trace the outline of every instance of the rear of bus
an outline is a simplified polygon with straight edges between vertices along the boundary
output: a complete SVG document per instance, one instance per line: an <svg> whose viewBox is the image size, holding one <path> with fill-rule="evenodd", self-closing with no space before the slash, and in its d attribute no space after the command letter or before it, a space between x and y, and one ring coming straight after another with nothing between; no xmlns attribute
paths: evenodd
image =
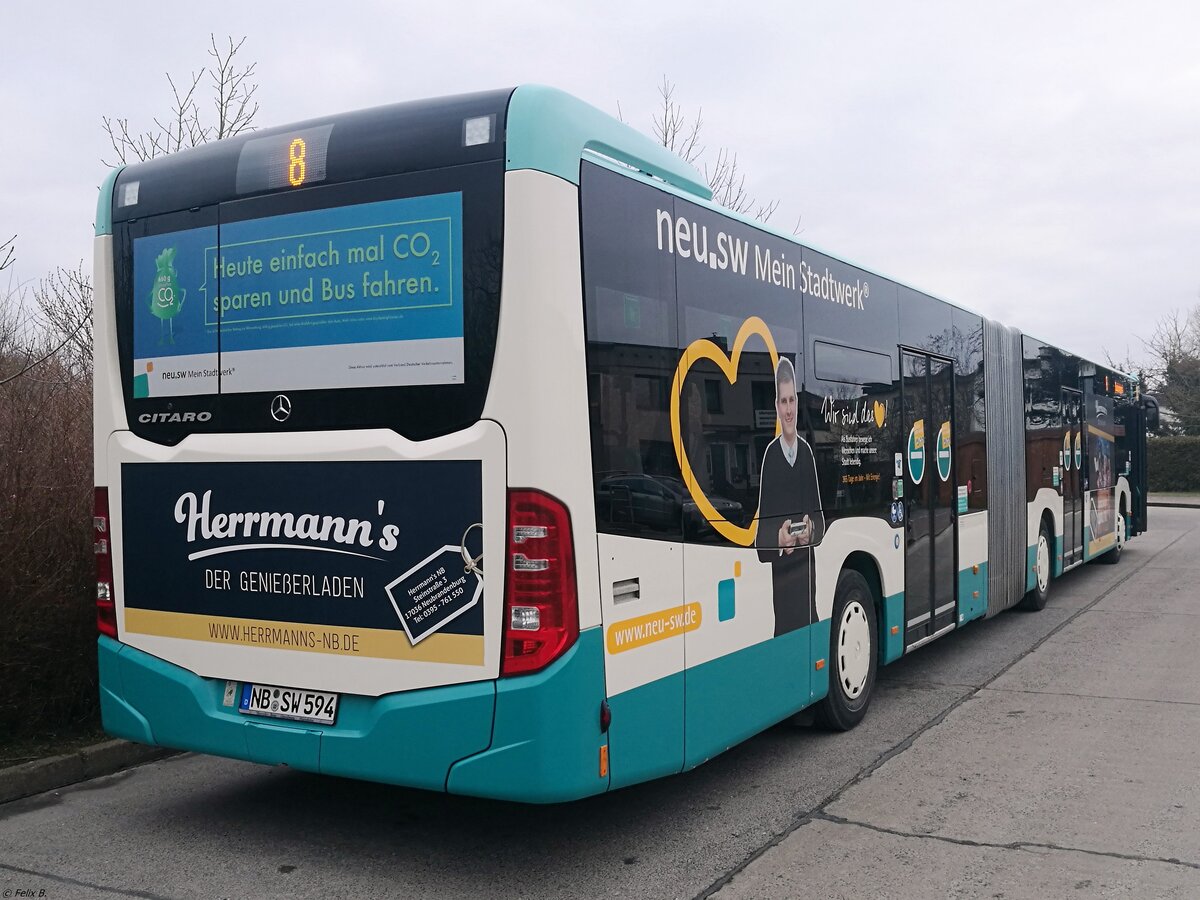
<svg viewBox="0 0 1200 900"><path fill-rule="evenodd" d="M102 188L96 238L95 522L101 699L105 730L131 740L318 772L462 793L541 802L585 796L608 788L603 661L595 552L576 553L572 534L594 534L580 291L577 185L538 160L562 133L544 113L552 91L521 88L375 109L242 136L121 170Z"/></svg>

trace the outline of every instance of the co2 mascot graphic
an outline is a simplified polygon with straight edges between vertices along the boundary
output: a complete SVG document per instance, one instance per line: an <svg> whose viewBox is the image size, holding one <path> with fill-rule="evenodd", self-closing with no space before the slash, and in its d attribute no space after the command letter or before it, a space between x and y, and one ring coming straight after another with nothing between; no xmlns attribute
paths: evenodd
<svg viewBox="0 0 1200 900"><path fill-rule="evenodd" d="M150 312L160 320L160 333L159 344L167 343L174 344L173 320L181 312L186 296L186 289L180 288L178 273L173 263L178 248L167 247L156 258L156 274L150 294ZM163 324L167 326L167 336L163 335Z"/></svg>

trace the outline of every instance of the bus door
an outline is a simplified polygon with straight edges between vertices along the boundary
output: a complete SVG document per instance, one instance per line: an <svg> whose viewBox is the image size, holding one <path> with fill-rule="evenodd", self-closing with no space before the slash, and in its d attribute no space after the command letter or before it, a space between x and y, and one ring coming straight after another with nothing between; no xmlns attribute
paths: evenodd
<svg viewBox="0 0 1200 900"><path fill-rule="evenodd" d="M956 534L953 413L954 379L952 362L927 354L902 350L901 357L903 421L904 498L906 529L905 587L906 649L952 628L956 620Z"/></svg>
<svg viewBox="0 0 1200 900"><path fill-rule="evenodd" d="M1082 560L1083 534L1083 480L1081 472L1082 456L1081 452L1083 403L1081 391L1065 388L1062 391L1062 413L1064 432L1060 483L1063 502L1063 568L1068 567Z"/></svg>

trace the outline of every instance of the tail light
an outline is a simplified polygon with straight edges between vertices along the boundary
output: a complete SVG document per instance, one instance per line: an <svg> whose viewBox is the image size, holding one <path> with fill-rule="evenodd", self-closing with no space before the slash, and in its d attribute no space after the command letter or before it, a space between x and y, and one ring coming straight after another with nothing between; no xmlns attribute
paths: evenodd
<svg viewBox="0 0 1200 900"><path fill-rule="evenodd" d="M543 669L573 645L579 635L578 606L572 532L568 511L562 503L547 494L533 490L510 490L508 496L508 517L502 675L526 674Z"/></svg>
<svg viewBox="0 0 1200 900"><path fill-rule="evenodd" d="M96 604L97 626L100 633L116 639L117 635L112 563L110 552L110 522L107 487L96 487L94 493L94 515L93 522L94 550L96 565Z"/></svg>

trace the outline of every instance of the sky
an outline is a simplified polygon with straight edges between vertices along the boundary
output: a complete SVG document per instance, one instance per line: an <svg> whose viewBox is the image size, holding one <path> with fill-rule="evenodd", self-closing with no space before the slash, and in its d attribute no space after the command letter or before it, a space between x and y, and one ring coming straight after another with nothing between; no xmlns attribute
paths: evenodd
<svg viewBox="0 0 1200 900"><path fill-rule="evenodd" d="M1158 318L1200 302L1200 6L1193 1L978 3L902 0L851 3L777 2L538 3L260 2L212 0L198 7L140 0L118 4L18 0L4 4L0 96L7 122L0 130L0 241L17 234L15 282L29 288L57 266L91 268L95 194L113 157L101 117L128 117L132 129L147 129L171 108L168 72L179 82L208 62L209 36L246 38L240 57L257 64L259 128L397 101L535 82L559 87L649 132L664 75L686 111L702 109L704 146L734 150L753 196L780 203L770 223L819 249L946 299L1093 359L1138 357Z"/></svg>

